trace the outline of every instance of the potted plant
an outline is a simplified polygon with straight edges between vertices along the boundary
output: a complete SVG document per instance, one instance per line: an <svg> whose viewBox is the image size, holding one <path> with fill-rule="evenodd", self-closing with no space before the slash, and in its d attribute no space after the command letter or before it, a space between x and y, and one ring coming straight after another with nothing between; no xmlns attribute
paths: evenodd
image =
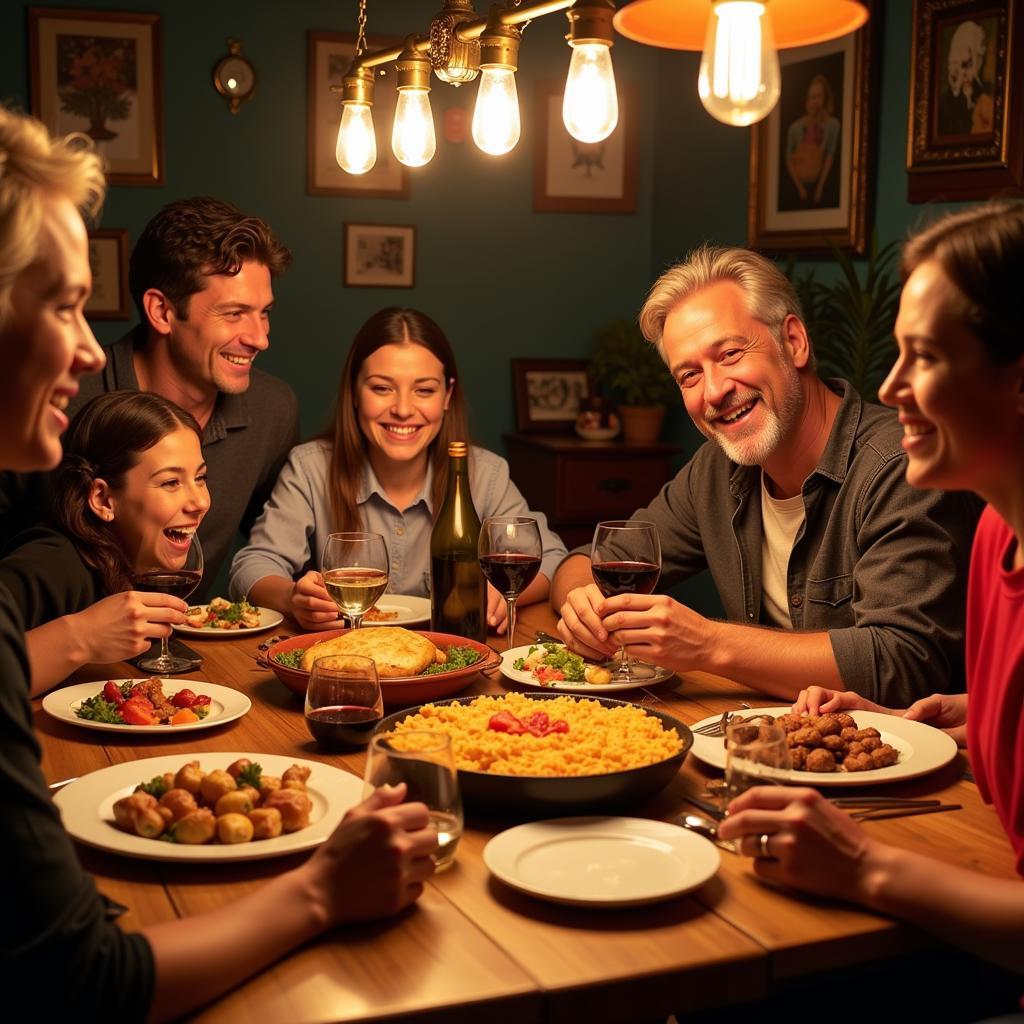
<svg viewBox="0 0 1024 1024"><path fill-rule="evenodd" d="M596 346L591 365L591 374L604 393L618 402L623 426L624 440L637 443L653 443L658 440L667 404L677 398L676 387L656 348L645 340L636 323L618 318L595 333Z"/></svg>

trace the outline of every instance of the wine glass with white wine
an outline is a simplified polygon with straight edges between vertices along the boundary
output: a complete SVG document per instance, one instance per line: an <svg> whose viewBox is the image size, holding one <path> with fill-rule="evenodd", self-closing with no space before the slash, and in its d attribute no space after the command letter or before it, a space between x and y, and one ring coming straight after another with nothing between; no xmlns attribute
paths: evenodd
<svg viewBox="0 0 1024 1024"><path fill-rule="evenodd" d="M341 613L350 619L353 629L360 628L363 616L373 607L385 591L389 581L389 558L382 534L367 532L340 532L329 535L321 559L321 569L325 587Z"/></svg>

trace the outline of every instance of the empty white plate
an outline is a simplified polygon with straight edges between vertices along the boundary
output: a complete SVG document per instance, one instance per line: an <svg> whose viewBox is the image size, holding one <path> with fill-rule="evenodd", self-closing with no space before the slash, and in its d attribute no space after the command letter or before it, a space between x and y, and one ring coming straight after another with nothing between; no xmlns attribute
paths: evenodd
<svg viewBox="0 0 1024 1024"><path fill-rule="evenodd" d="M680 827L656 820L621 817L573 817L527 823L498 834L485 846L484 859L489 870L505 884L533 896L553 902L572 905L620 907L657 902L690 892L715 876L720 864L719 852L708 840Z"/></svg>

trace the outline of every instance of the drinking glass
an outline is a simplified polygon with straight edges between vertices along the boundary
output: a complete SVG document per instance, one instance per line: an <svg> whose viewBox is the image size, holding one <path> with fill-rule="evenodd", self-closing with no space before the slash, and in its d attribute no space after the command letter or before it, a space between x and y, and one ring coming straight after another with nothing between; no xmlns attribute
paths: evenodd
<svg viewBox="0 0 1024 1024"><path fill-rule="evenodd" d="M366 746L374 730L383 717L383 700L375 662L371 658L352 655L327 655L314 661L307 686L304 710L305 719L313 737L321 746L332 751Z"/></svg>
<svg viewBox="0 0 1024 1024"><path fill-rule="evenodd" d="M537 521L529 517L491 517L484 520L479 536L478 547L481 570L488 581L505 599L507 607L508 650L513 647L517 599L536 577L541 565L542 543Z"/></svg>
<svg viewBox="0 0 1024 1024"><path fill-rule="evenodd" d="M330 534L324 548L321 560L321 568L325 587L341 613L349 618L353 629L360 628L363 617L387 589L389 578L389 559L383 536L377 533L357 532L341 532Z"/></svg>
<svg viewBox="0 0 1024 1024"><path fill-rule="evenodd" d="M750 788L757 785L779 785L787 781L791 758L785 731L779 725L738 723L728 727L726 733L726 760L724 797L726 804Z"/></svg>
<svg viewBox="0 0 1024 1024"><path fill-rule="evenodd" d="M436 831L439 846L432 856L437 870L445 870L454 860L456 848L463 831L463 810L450 738L447 734L432 730L410 730L373 736L368 750L363 797L383 784L395 785L404 781L408 787L407 800L423 802L428 807L430 827Z"/></svg>
<svg viewBox="0 0 1024 1024"><path fill-rule="evenodd" d="M157 565L132 574L132 588L140 592L169 594L184 600L192 593L202 580L203 570L203 555L198 535L192 534L187 552L174 560L181 564L168 566ZM167 635L160 638L160 652L157 657L141 659L136 663L144 671L157 674L167 674L186 671L194 667L194 661L170 655Z"/></svg>
<svg viewBox="0 0 1024 1024"><path fill-rule="evenodd" d="M661 570L661 553L659 536L655 524L643 521L613 520L598 523L593 538L591 555L592 571L595 582L605 597L627 593L650 594L656 586ZM614 668L613 681L628 682L653 678L657 673L657 668L630 658L624 644L617 657L605 667Z"/></svg>

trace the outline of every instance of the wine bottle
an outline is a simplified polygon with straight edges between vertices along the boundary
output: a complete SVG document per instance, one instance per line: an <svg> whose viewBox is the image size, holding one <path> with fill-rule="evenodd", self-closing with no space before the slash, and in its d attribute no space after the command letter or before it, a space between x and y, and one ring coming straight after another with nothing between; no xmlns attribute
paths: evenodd
<svg viewBox="0 0 1024 1024"><path fill-rule="evenodd" d="M468 476L467 445L463 442L450 442L449 447L449 476L445 500L431 532L431 630L466 637L483 642L486 637L486 584L478 562L478 542L480 522L472 501Z"/></svg>

